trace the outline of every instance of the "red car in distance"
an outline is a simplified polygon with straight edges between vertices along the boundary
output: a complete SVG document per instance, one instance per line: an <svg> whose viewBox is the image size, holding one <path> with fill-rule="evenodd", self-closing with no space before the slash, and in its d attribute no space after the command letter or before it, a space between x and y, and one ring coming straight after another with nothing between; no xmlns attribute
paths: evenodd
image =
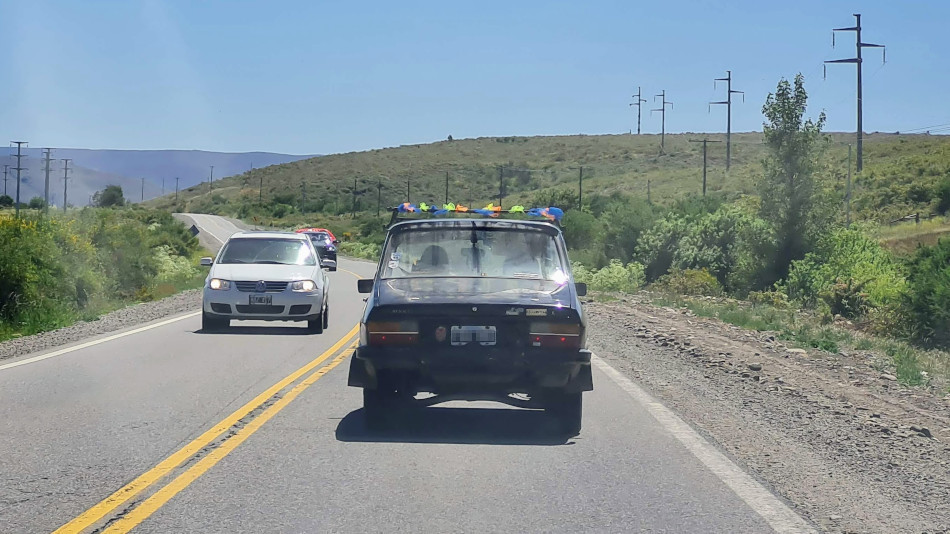
<svg viewBox="0 0 950 534"><path fill-rule="evenodd" d="M297 233L303 233L322 232L326 233L330 236L332 243L337 244L338 240L331 231L325 228L302 228L295 231Z"/></svg>

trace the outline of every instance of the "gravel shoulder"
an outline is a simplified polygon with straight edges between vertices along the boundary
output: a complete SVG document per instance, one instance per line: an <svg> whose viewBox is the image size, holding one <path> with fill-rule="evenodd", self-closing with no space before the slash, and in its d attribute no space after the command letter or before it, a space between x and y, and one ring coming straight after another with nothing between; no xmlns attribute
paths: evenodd
<svg viewBox="0 0 950 534"><path fill-rule="evenodd" d="M587 303L589 345L601 358L645 387L795 507L797 511L827 532L950 532L950 398L921 388L902 387L894 378L875 369L871 354L834 354L788 348L767 333L753 332L678 310L653 306L632 297L616 303Z"/></svg>
<svg viewBox="0 0 950 534"><path fill-rule="evenodd" d="M187 311L198 311L201 306L201 289L195 289L182 292L157 301L141 303L111 312L94 321L82 321L60 329L0 342L0 360L11 358L49 349L83 340L87 338L120 330Z"/></svg>

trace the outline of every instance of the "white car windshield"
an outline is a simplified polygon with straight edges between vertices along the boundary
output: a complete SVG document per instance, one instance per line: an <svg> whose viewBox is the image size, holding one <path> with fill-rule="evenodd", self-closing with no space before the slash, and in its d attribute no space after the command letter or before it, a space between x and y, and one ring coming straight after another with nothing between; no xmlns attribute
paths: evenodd
<svg viewBox="0 0 950 534"><path fill-rule="evenodd" d="M296 265L316 265L316 259L307 243L298 239L262 238L236 238L229 241L222 252L218 263L225 264L273 264Z"/></svg>
<svg viewBox="0 0 950 534"><path fill-rule="evenodd" d="M478 229L451 228L445 229L404 231L394 234L385 251L382 278L434 277L438 276L508 278L555 281L562 284L567 278L566 271L554 237L543 232L508 229Z"/></svg>

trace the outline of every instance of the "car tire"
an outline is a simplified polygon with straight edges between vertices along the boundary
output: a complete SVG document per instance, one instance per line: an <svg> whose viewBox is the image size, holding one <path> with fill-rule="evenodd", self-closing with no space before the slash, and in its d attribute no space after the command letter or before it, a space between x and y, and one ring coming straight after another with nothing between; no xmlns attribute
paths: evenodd
<svg viewBox="0 0 950 534"><path fill-rule="evenodd" d="M329 324L329 306L327 305L324 310L322 314L322 326L324 329L328 328Z"/></svg>
<svg viewBox="0 0 950 534"><path fill-rule="evenodd" d="M582 424L582 407L583 401L581 392L557 392L548 394L545 399L545 411L555 417L561 431L570 435L575 435L580 432Z"/></svg>
<svg viewBox="0 0 950 534"><path fill-rule="evenodd" d="M215 317L203 312L202 315L202 331L212 331L226 328L230 326L230 319L223 319Z"/></svg>
<svg viewBox="0 0 950 534"><path fill-rule="evenodd" d="M308 320L308 325L307 327L310 332L316 334L322 334L324 330L324 314L322 313L312 320Z"/></svg>
<svg viewBox="0 0 950 534"><path fill-rule="evenodd" d="M330 267L329 270L331 272L335 272L337 271L337 267Z"/></svg>

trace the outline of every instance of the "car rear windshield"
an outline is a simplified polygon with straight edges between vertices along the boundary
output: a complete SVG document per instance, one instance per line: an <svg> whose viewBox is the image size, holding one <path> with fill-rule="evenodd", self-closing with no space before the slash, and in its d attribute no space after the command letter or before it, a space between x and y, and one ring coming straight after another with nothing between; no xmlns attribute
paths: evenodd
<svg viewBox="0 0 950 534"><path fill-rule="evenodd" d="M562 284L567 280L565 263L558 248L555 236L542 231L511 228L474 228L455 227L447 229L430 229L404 230L393 234L384 253L383 278L444 277L475 277L506 278L555 281Z"/></svg>
<svg viewBox="0 0 950 534"><path fill-rule="evenodd" d="M218 263L227 264L272 264L295 265L316 265L316 259L307 243L298 239L264 238L236 238L228 241L220 256Z"/></svg>
<svg viewBox="0 0 950 534"><path fill-rule="evenodd" d="M310 233L308 234L310 238L313 242L318 243L324 244L330 242L330 238L328 234L320 232L316 233Z"/></svg>

